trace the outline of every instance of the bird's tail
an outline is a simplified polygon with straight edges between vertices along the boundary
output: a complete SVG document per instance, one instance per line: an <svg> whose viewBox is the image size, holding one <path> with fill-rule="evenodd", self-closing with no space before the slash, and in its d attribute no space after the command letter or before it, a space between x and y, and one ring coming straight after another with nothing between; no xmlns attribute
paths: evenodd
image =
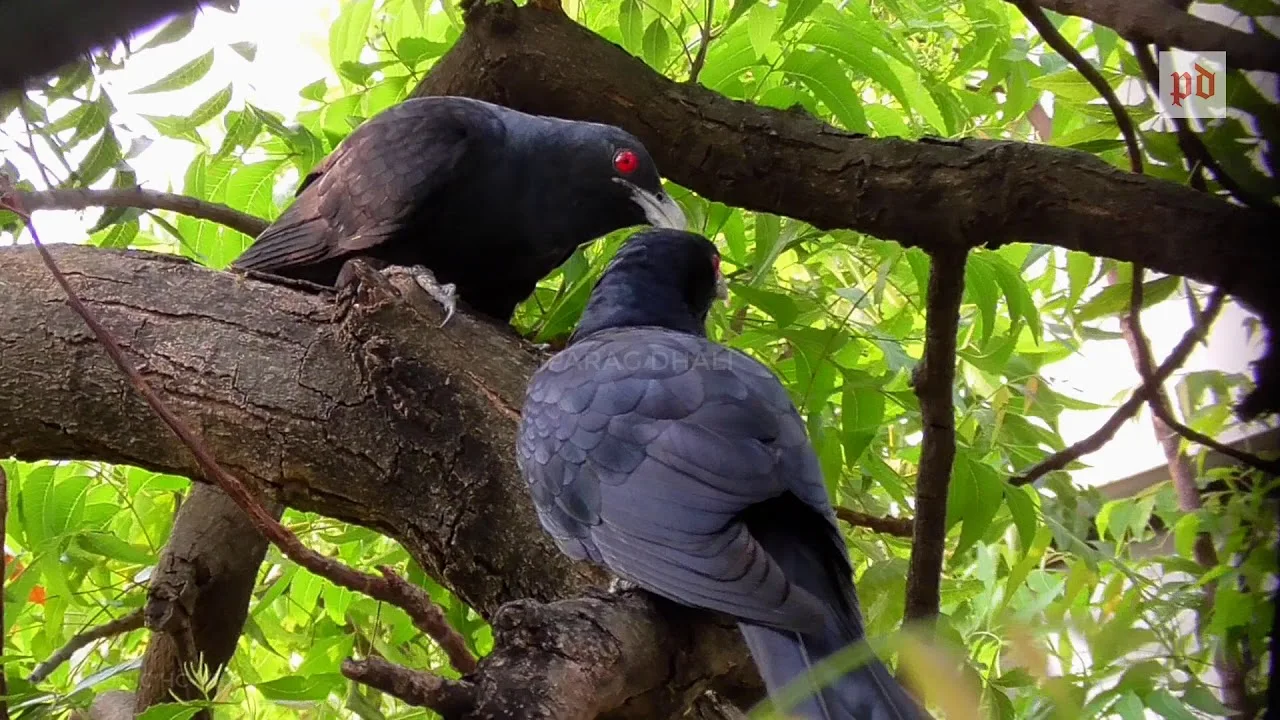
<svg viewBox="0 0 1280 720"><path fill-rule="evenodd" d="M782 713L782 717L810 720L925 720L930 717L907 693L881 662L873 657L822 687L823 679L810 673L819 662L862 638L847 632L848 624L831 620L820 634L805 634L747 623L739 624L771 697L777 697L784 687L800 684L805 698Z"/></svg>

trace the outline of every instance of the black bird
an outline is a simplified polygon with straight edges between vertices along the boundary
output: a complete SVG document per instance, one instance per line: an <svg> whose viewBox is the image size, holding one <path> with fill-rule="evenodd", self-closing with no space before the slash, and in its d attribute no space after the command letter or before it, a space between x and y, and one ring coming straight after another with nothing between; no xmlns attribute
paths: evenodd
<svg viewBox="0 0 1280 720"><path fill-rule="evenodd" d="M568 556L603 565L624 580L679 603L735 616L771 695L822 659L865 636L848 555L804 423L781 383L765 366L746 355L708 340L705 329L709 308L723 289L716 246L698 234L647 229L625 243L598 282L568 346L540 368L528 387L517 444L517 461L527 482L542 526ZM871 660L821 690L810 683L811 697L791 711L809 719L916 720L929 717L877 660Z"/></svg>
<svg viewBox="0 0 1280 720"><path fill-rule="evenodd" d="M578 246L623 227L646 224L683 229L686 220L678 205L663 192L657 168L640 140L615 126L530 115L491 103L460 97L430 97L409 100L383 111L360 126L302 182L295 201L235 262L233 266L326 285L346 284L345 263L356 256L380 266L426 267L440 283L451 284L473 309L505 322L541 279L570 257ZM452 288L437 297L452 314Z"/></svg>

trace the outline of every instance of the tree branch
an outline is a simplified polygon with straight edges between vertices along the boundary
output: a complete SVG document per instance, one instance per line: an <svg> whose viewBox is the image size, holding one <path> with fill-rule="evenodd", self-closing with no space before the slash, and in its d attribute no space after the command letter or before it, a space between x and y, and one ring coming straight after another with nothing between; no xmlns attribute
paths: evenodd
<svg viewBox="0 0 1280 720"><path fill-rule="evenodd" d="M1011 480L1011 484L1017 486L1031 483L1051 472L1061 470L1085 455L1097 451L1108 443L1123 424L1133 418L1155 388L1160 387L1173 373L1185 363L1196 345L1204 339L1222 307L1226 294L1218 289L1213 292L1206 306L1193 325L1183 336L1165 360L1138 389L1133 392L1094 433L1047 458Z"/></svg>
<svg viewBox="0 0 1280 720"><path fill-rule="evenodd" d="M13 29L12 38L0 45L0 93L26 86L29 81L50 73L93 50L102 48L175 14L193 10L204 3L193 0L118 0L109 4L91 0L7 0L0 4L0 27Z"/></svg>
<svg viewBox="0 0 1280 720"><path fill-rule="evenodd" d="M1072 45L1068 43L1038 5L1045 0L1009 0L1017 7L1050 47L1061 55L1083 76L1105 101L1112 113L1125 141L1131 171L1136 174L1143 174L1143 161L1134 126L1126 109L1101 73Z"/></svg>
<svg viewBox="0 0 1280 720"><path fill-rule="evenodd" d="M215 222L252 237L259 235L270 224L261 218L238 211L223 204L203 201L188 196L136 187L128 188L93 189L56 189L40 191L18 191L13 193L28 211L46 210L78 210L93 207L116 207L171 211L199 219Z"/></svg>
<svg viewBox="0 0 1280 720"><path fill-rule="evenodd" d="M62 664L67 661L79 650L94 642L143 628L143 610L139 609L133 612L76 634L64 645L33 669L29 677L29 682L36 684L42 682Z"/></svg>
<svg viewBox="0 0 1280 720"><path fill-rule="evenodd" d="M923 432L921 459L917 478L913 540L906 594L905 621L928 619L938 614L943 556L945 551L947 498L955 449L955 426L953 396L959 311L963 293L967 253L933 253L931 260L926 313L925 343L922 360L913 378L921 409Z"/></svg>
<svg viewBox="0 0 1280 720"><path fill-rule="evenodd" d="M437 642L458 670L465 672L475 668L475 661L462 638L448 623L443 613L423 590L406 582L388 566L379 566L381 577L358 571L332 558L325 557L307 547L289 530L268 513L239 480L222 468L201 437L173 412L126 357L120 345L81 300L41 241L28 213L14 194L0 183L0 208L9 209L22 217L42 260L65 294L70 305L86 324L113 362L152 410L192 453L204 477L211 478L251 520L257 530L300 566L339 585L400 607L412 618L415 626Z"/></svg>
<svg viewBox="0 0 1280 720"><path fill-rule="evenodd" d="M809 116L734 101L695 84L673 82L565 16L517 7L504 0L473 6L462 35L415 91L415 95L463 95L500 102L524 111L617 124L634 133L646 144L665 176L714 200L738 207L791 216L823 229L848 228L930 251L1018 241L1048 244L1097 256L1140 262L1148 267L1226 289L1259 312L1270 328L1280 323L1280 301L1270 289L1275 214L1243 208L1174 183L1126 173L1085 152L1011 141L869 138L842 132ZM1263 384L1262 371L1280 376L1280 362L1259 367L1259 408L1280 408L1280 383ZM584 58L583 62L563 63L563 57ZM786 177L785 184L760 179Z"/></svg>
<svg viewBox="0 0 1280 720"><path fill-rule="evenodd" d="M1065 15L1081 17L1110 28L1128 40L1145 44L1154 43L1191 51L1225 51L1232 65L1241 69L1280 72L1280 41L1259 28L1253 33L1244 32L1179 11L1164 0L1037 0L1043 8ZM1021 0L1006 0L1018 4Z"/></svg>
<svg viewBox="0 0 1280 720"><path fill-rule="evenodd" d="M913 536L913 522L910 518L879 517L860 512L841 506L835 506L835 513L839 519L855 527L863 527L878 532L895 536L909 538Z"/></svg>

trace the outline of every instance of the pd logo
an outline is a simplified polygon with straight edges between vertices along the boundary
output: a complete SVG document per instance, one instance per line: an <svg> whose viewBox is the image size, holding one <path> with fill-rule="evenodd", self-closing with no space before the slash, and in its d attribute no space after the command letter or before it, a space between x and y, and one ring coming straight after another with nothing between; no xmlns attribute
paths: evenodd
<svg viewBox="0 0 1280 720"><path fill-rule="evenodd" d="M1162 111L1167 117L1186 118L1222 118L1226 116L1226 65L1225 52L1190 53L1182 51L1159 52L1159 99Z"/></svg>

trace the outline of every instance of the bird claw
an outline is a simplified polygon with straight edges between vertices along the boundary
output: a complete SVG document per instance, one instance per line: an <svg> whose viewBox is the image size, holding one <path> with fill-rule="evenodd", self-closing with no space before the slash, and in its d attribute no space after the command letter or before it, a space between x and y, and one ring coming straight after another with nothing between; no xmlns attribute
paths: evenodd
<svg viewBox="0 0 1280 720"><path fill-rule="evenodd" d="M440 284L430 269L420 265L416 265L405 268L398 268L402 272L407 272L419 288L441 305L445 312L445 317L438 327L442 328L450 321L456 310L458 296L455 283ZM395 265L382 270L384 274L398 270Z"/></svg>

